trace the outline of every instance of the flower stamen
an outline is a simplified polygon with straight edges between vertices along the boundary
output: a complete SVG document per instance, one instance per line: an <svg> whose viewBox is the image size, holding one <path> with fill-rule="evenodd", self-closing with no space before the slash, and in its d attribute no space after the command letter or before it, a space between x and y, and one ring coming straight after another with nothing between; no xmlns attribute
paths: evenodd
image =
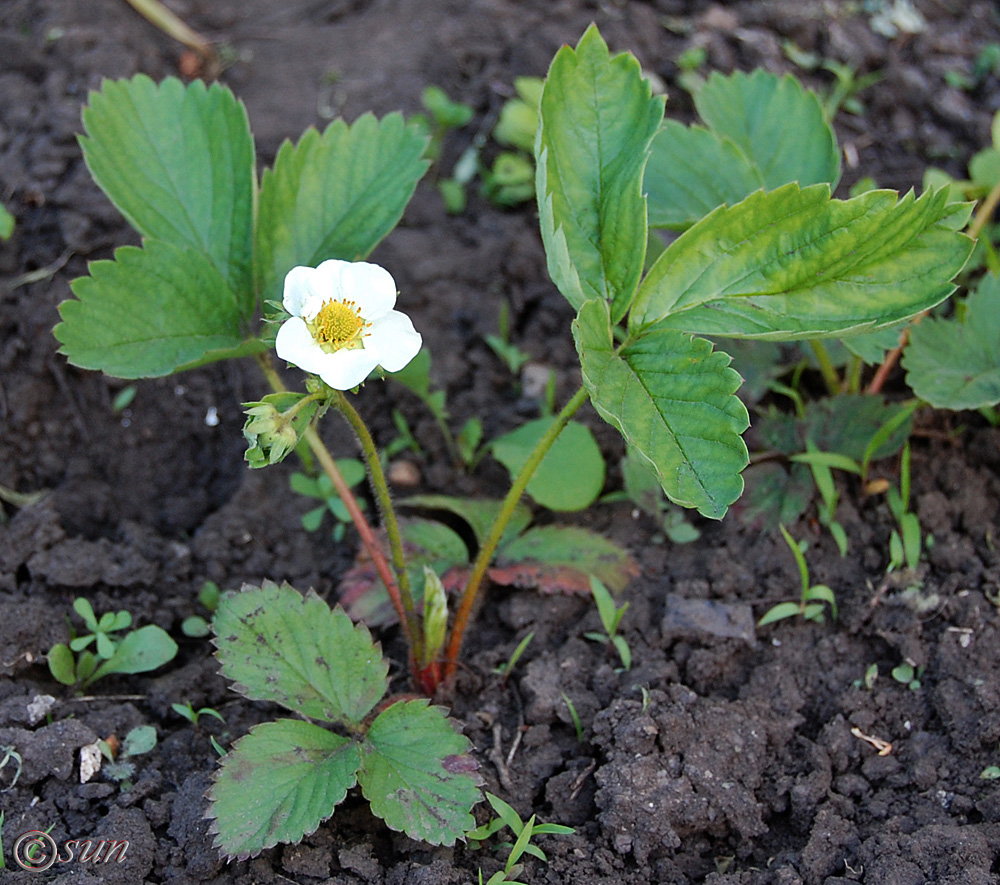
<svg viewBox="0 0 1000 885"><path fill-rule="evenodd" d="M311 333L324 350L331 352L346 348L354 349L362 346L361 337L368 325L361 316L360 309L353 301L344 301L330 300L325 303L311 322L307 322Z"/></svg>

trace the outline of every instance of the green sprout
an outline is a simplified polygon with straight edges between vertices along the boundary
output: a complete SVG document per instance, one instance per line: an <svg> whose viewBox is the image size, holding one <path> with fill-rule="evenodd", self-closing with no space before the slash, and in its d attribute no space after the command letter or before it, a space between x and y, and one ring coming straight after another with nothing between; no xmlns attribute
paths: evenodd
<svg viewBox="0 0 1000 885"><path fill-rule="evenodd" d="M585 638L608 645L614 648L618 655L625 670L630 670L632 661L631 650L626 640L617 631L621 621L629 606L628 601L620 607L616 607L613 598L606 587L599 579L592 575L590 579L591 592L596 604L604 632L588 632L584 634Z"/></svg>
<svg viewBox="0 0 1000 885"><path fill-rule="evenodd" d="M926 544L923 540L918 516L909 509L910 497L910 446L908 442L902 451L899 488L890 487L887 492L887 501L899 529L893 529L890 536L890 561L886 571L891 572L904 566L914 572L919 564L922 547Z"/></svg>
<svg viewBox="0 0 1000 885"><path fill-rule="evenodd" d="M466 834L473 849L478 848L480 843L488 839L507 826L515 836L515 842L501 842L500 847L510 849L504 868L496 873L488 880L487 885L522 885L510 877L519 875L520 869L518 862L525 853L547 863L547 857L541 849L531 842L534 837L544 835L571 835L576 832L573 828L557 824L537 823L534 814L527 821L523 821L512 806L490 792L486 792L485 797L496 813L496 817L487 823L472 830ZM480 870L479 881L482 885L482 874Z"/></svg>
<svg viewBox="0 0 1000 885"><path fill-rule="evenodd" d="M519 376L522 366L531 359L531 355L511 343L510 336L510 309L508 301L502 301L500 306L498 322L499 326L499 334L487 334L484 339L494 353L504 363L515 378Z"/></svg>
<svg viewBox="0 0 1000 885"><path fill-rule="evenodd" d="M917 691L922 687L921 678L925 668L916 666L912 661L906 660L893 668L891 672L892 678L897 682L908 687L912 691Z"/></svg>
<svg viewBox="0 0 1000 885"><path fill-rule="evenodd" d="M507 661L495 668L493 672L501 677L501 680L505 685L512 671L534 637L534 631L531 631L520 641Z"/></svg>
<svg viewBox="0 0 1000 885"><path fill-rule="evenodd" d="M184 704L178 703L172 703L171 708L197 728L199 719L203 716L210 716L219 720L220 722L225 723L225 719L216 709L209 707L202 707L195 711L190 701Z"/></svg>
<svg viewBox="0 0 1000 885"><path fill-rule="evenodd" d="M821 623L825 620L825 607L829 605L832 617L837 618L837 607L834 593L827 585L810 583L808 568L802 546L793 539L784 526L780 525L780 530L795 559L799 572L801 584L800 602L783 602L772 607L758 622L758 626L764 626L787 618L800 616L804 619Z"/></svg>
<svg viewBox="0 0 1000 885"><path fill-rule="evenodd" d="M73 609L83 620L88 632L78 635L74 632L69 645L58 643L49 650L47 658L50 671L53 677L63 684L84 688L106 675L143 673L156 669L174 658L178 649L176 642L158 625L148 625L131 631L119 638L116 634L131 627L133 618L128 611L108 612L97 618L89 601L82 597L75 599Z"/></svg>
<svg viewBox="0 0 1000 885"><path fill-rule="evenodd" d="M204 638L210 635L211 630L208 620L200 615L193 615L184 619L181 624L181 630L184 635L193 638ZM217 584L212 581L205 581L198 593L198 602L211 613L216 610L221 593Z"/></svg>
<svg viewBox="0 0 1000 885"><path fill-rule="evenodd" d="M135 772L135 763L129 760L149 752L157 745L157 736L155 728L149 725L142 725L134 728L128 732L117 751L108 741L99 740L100 751L107 763L101 769L108 778L121 784L123 789L127 791L131 788L130 780Z"/></svg>

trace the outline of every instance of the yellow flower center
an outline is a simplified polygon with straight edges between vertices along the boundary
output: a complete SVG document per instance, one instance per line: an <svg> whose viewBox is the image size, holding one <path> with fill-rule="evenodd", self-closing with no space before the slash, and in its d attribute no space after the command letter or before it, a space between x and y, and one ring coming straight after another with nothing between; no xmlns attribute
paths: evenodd
<svg viewBox="0 0 1000 885"><path fill-rule="evenodd" d="M345 348L352 349L362 346L360 338L367 325L360 314L360 310L353 301L342 301L330 300L323 305L312 322L308 324L314 337L325 350L331 352Z"/></svg>

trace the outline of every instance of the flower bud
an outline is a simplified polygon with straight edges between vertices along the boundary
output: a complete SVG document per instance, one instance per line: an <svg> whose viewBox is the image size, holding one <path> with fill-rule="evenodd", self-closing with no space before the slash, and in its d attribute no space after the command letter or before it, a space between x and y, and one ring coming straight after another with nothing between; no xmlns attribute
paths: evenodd
<svg viewBox="0 0 1000 885"><path fill-rule="evenodd" d="M284 393L266 396L262 401L245 403L248 418L242 431L249 445L245 457L251 468L259 468L280 462L297 444L316 407L311 402L308 409L297 408L297 404L304 396L300 394Z"/></svg>
<svg viewBox="0 0 1000 885"><path fill-rule="evenodd" d="M424 634L424 666L428 665L437 660L443 647L446 634L448 616L446 592L438 575L429 567L425 565L424 570L425 579L423 620Z"/></svg>

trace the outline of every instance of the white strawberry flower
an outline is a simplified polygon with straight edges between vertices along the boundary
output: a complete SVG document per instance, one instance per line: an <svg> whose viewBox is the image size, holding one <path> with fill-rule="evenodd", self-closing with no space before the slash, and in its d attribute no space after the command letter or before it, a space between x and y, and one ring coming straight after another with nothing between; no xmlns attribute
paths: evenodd
<svg viewBox="0 0 1000 885"><path fill-rule="evenodd" d="M402 370L420 350L422 339L405 313L394 310L397 291L393 277L380 266L371 263L328 260L315 267L295 267L285 276L283 305L292 316L282 324L276 336L275 349L280 358L305 371L317 375L332 388L346 390L356 387L379 365L389 372Z"/></svg>

